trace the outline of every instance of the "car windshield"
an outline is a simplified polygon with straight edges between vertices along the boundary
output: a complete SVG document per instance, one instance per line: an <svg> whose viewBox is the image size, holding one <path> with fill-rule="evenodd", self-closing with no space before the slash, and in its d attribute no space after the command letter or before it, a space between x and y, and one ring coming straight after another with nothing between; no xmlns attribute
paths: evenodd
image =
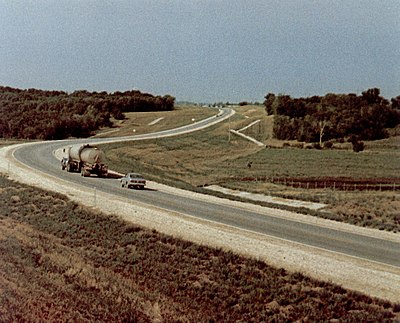
<svg viewBox="0 0 400 323"><path fill-rule="evenodd" d="M133 178L141 178L143 177L139 174L135 173L131 173L127 176Z"/></svg>

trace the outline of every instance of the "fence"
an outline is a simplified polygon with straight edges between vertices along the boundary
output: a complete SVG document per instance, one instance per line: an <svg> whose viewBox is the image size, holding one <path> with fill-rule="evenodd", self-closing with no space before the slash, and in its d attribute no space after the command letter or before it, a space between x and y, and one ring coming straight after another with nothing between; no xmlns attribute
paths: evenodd
<svg viewBox="0 0 400 323"><path fill-rule="evenodd" d="M249 182L254 181L266 182L293 187L293 188L312 189L329 189L345 191L400 191L400 179L369 179L361 180L338 178L301 178L279 177L245 177L243 178L230 178L230 180L247 181Z"/></svg>

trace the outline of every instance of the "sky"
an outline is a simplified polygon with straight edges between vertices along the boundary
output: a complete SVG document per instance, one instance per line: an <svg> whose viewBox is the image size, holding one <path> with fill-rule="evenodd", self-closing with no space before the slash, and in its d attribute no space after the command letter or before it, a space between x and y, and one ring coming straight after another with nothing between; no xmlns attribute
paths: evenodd
<svg viewBox="0 0 400 323"><path fill-rule="evenodd" d="M170 94L180 101L189 101L201 103L250 101L262 102L266 93L285 94L295 97L318 95L329 93L360 93L368 88L379 87L382 95L388 99L400 95L400 0L394 0L186 0L45 0L0 0L0 85L24 89L31 88L72 92L78 90L115 92L135 89L158 95Z"/></svg>

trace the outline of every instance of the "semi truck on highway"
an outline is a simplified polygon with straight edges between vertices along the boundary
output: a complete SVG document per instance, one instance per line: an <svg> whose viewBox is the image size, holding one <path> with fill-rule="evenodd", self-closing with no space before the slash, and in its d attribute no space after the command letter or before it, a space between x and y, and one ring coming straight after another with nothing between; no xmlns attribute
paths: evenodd
<svg viewBox="0 0 400 323"><path fill-rule="evenodd" d="M82 176L86 177L92 175L90 174L95 174L99 177L106 177L108 173L108 167L104 164L105 158L104 152L100 149L94 146L87 144L77 144L63 149L63 153L64 155L61 161L61 166L62 170L66 170L69 172L80 172Z"/></svg>

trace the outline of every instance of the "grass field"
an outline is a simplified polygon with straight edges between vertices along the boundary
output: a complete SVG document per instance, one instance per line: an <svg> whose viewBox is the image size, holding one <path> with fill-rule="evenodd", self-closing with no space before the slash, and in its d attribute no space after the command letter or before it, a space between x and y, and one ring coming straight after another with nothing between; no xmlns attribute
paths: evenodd
<svg viewBox="0 0 400 323"><path fill-rule="evenodd" d="M395 231L400 231L400 195L396 192L341 192L330 189L309 190L305 189L296 189L263 181L242 181L241 178L274 177L337 177L363 179L392 178L398 181L400 176L400 136L375 142L367 142L365 151L358 153L353 152L348 144L336 144L339 149L321 150L292 148L299 144L278 142L272 138L272 118L265 115L263 107L236 107L237 113L230 120L208 129L191 134L171 138L103 145L111 168L121 172L136 171L141 172L149 179L194 190L212 184L218 184L230 188L285 197L322 202L330 204L325 212L312 214L360 225ZM253 127L246 129L244 133L268 144L271 148L259 147L248 141L229 133L229 129L240 129L257 120L262 120Z"/></svg>
<svg viewBox="0 0 400 323"><path fill-rule="evenodd" d="M1 200L0 217L0 322L206 322L321 321L370 322L395 321L400 319L400 304L395 304L350 291L336 285L311 279L299 273L290 273L283 269L270 267L263 262L243 257L230 252L198 245L145 229L123 221L115 216L106 216L71 202L65 196L14 182L0 175L0 196Z"/></svg>
<svg viewBox="0 0 400 323"><path fill-rule="evenodd" d="M196 106L176 106L173 111L163 112L133 112L125 113L126 119L124 120L114 120L115 128L111 129L103 129L97 133L96 137L115 137L161 131L170 129L185 125L216 114L216 110L214 109L203 108Z"/></svg>

